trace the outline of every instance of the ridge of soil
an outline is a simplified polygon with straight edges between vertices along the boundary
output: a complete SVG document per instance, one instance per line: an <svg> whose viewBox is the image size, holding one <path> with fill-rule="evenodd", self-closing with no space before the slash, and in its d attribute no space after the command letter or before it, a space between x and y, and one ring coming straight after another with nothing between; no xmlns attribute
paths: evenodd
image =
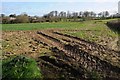
<svg viewBox="0 0 120 80"><path fill-rule="evenodd" d="M80 80L78 79L95 78L93 77L100 78L110 78L119 79L120 77L120 54L116 51L110 49L104 46L97 44L93 42L87 41L80 38L76 37L66 34L61 33L61 31L57 30L43 30L39 31L25 31L7 32L3 32L3 41L7 43L3 45L4 50L3 51L3 59L11 56L12 55L20 55L20 54L28 56L33 58L37 61L38 65L41 69L42 70L42 74L45 75L45 79L51 78L58 79L62 78L65 79L75 79ZM11 46L10 43L13 43Z"/></svg>

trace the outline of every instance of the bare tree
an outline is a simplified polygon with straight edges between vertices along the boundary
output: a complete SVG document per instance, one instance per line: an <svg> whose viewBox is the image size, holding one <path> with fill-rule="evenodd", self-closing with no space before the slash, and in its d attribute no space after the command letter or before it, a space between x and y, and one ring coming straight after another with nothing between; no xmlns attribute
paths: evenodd
<svg viewBox="0 0 120 80"><path fill-rule="evenodd" d="M104 12L105 17L108 17L109 16L109 12L107 11Z"/></svg>
<svg viewBox="0 0 120 80"><path fill-rule="evenodd" d="M67 18L71 18L72 16L70 12L68 10L67 12Z"/></svg>
<svg viewBox="0 0 120 80"><path fill-rule="evenodd" d="M83 12L81 10L79 13L79 17L82 17L83 16Z"/></svg>
<svg viewBox="0 0 120 80"><path fill-rule="evenodd" d="M89 17L89 13L90 12L86 11L83 13L84 17Z"/></svg>
<svg viewBox="0 0 120 80"><path fill-rule="evenodd" d="M54 11L55 15L56 18L58 15L58 11Z"/></svg>
<svg viewBox="0 0 120 80"><path fill-rule="evenodd" d="M0 17L3 17L1 18L5 17L5 14L0 14Z"/></svg>
<svg viewBox="0 0 120 80"><path fill-rule="evenodd" d="M102 12L100 12L99 14L98 12L98 17L102 17Z"/></svg>

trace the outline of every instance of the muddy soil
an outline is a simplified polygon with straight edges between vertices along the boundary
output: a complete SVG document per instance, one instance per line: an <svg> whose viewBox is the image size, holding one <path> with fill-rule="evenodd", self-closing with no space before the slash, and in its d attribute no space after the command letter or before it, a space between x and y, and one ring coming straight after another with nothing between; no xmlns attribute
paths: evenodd
<svg viewBox="0 0 120 80"><path fill-rule="evenodd" d="M23 55L34 58L38 64L38 65L42 71L42 73L44 77L44 79L67 79L65 80L71 79L80 80L78 79L100 78L109 79L107 78L115 79L119 79L120 77L120 56L119 52L116 51L99 44L97 44L94 42L87 41L83 39L66 34L61 33L61 30L52 30L30 31L10 31L4 32L2 33L2 37L3 45L2 43L3 52L3 56L2 58L4 59L13 55Z"/></svg>

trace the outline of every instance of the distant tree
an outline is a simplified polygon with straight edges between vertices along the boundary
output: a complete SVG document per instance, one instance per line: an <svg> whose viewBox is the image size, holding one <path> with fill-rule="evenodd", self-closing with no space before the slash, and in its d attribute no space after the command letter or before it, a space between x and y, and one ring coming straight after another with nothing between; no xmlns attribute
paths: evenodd
<svg viewBox="0 0 120 80"><path fill-rule="evenodd" d="M59 14L59 17L62 18L64 17L64 12L62 10Z"/></svg>
<svg viewBox="0 0 120 80"><path fill-rule="evenodd" d="M89 13L90 17L93 17L94 16L94 12L92 11L90 12Z"/></svg>
<svg viewBox="0 0 120 80"><path fill-rule="evenodd" d="M101 17L102 16L102 12L100 12L99 14L98 12L98 17Z"/></svg>
<svg viewBox="0 0 120 80"><path fill-rule="evenodd" d="M51 11L48 15L49 17L53 17L54 15L54 11Z"/></svg>
<svg viewBox="0 0 120 80"><path fill-rule="evenodd" d="M46 18L44 19L49 18L49 14L45 14L44 16L43 14L43 18Z"/></svg>
<svg viewBox="0 0 120 80"><path fill-rule="evenodd" d="M83 12L81 10L79 13L79 17L82 17L83 16Z"/></svg>
<svg viewBox="0 0 120 80"><path fill-rule="evenodd" d="M2 23L5 24L9 24L10 22L10 18L6 16L2 18Z"/></svg>
<svg viewBox="0 0 120 80"><path fill-rule="evenodd" d="M94 12L93 17L96 17L97 14L95 13Z"/></svg>
<svg viewBox="0 0 120 80"><path fill-rule="evenodd" d="M26 23L31 22L29 20L29 16L26 14L22 14L17 16L16 17L16 22L19 23Z"/></svg>
<svg viewBox="0 0 120 80"><path fill-rule="evenodd" d="M67 13L65 11L63 14L64 19L65 18L67 17Z"/></svg>
<svg viewBox="0 0 120 80"><path fill-rule="evenodd" d="M108 11L104 11L102 12L101 12L97 15L100 15L98 16L104 18L109 16L109 12Z"/></svg>
<svg viewBox="0 0 120 80"><path fill-rule="evenodd" d="M77 21L78 15L78 13L76 12L71 13L73 14L73 17L74 21Z"/></svg>
<svg viewBox="0 0 120 80"><path fill-rule="evenodd" d="M25 16L29 16L28 15L26 12L24 12L22 13L21 14L21 15Z"/></svg>
<svg viewBox="0 0 120 80"><path fill-rule="evenodd" d="M25 23L32 22L30 23L35 22L51 22L66 21L78 21L88 19L92 19L96 17L96 13L92 11L91 12L87 11L81 12L83 11L77 12L72 12L66 11L68 12L61 11L60 13L57 11L53 11L49 12L49 13L42 16L43 17L35 16L28 16L27 12L26 14L25 12L19 15L13 14L8 15L10 16L5 16L5 14L1 14L0 17L0 21L2 21L4 23ZM99 18L104 19L109 16L109 12L107 11L102 12L98 13L98 17L101 17Z"/></svg>
<svg viewBox="0 0 120 80"><path fill-rule="evenodd" d="M10 14L9 17L14 17L15 19L16 15L17 14Z"/></svg>
<svg viewBox="0 0 120 80"><path fill-rule="evenodd" d="M0 17L3 17L1 18L5 17L5 14L1 14Z"/></svg>
<svg viewBox="0 0 120 80"><path fill-rule="evenodd" d="M107 11L104 12L105 17L108 17L109 16L109 12Z"/></svg>
<svg viewBox="0 0 120 80"><path fill-rule="evenodd" d="M77 12L73 12L73 17L76 17L74 18L78 17L78 13Z"/></svg>
<svg viewBox="0 0 120 80"><path fill-rule="evenodd" d="M84 17L89 17L89 14L91 14L87 11L86 10L83 14Z"/></svg>
<svg viewBox="0 0 120 80"><path fill-rule="evenodd" d="M54 11L55 15L56 18L58 15L58 11Z"/></svg>
<svg viewBox="0 0 120 80"><path fill-rule="evenodd" d="M66 16L67 14L67 18L70 18L71 16L70 12L68 10Z"/></svg>

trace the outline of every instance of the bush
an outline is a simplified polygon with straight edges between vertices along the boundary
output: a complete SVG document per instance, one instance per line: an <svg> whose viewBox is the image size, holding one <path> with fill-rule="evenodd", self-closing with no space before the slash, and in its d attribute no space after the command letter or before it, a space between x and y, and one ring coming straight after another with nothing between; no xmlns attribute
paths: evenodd
<svg viewBox="0 0 120 80"><path fill-rule="evenodd" d="M29 22L29 17L26 15L18 15L16 18L16 23L29 23L30 21Z"/></svg>
<svg viewBox="0 0 120 80"><path fill-rule="evenodd" d="M3 74L3 79L9 78L10 79L29 79L33 80L34 79L38 79L42 78L41 72L39 68L38 68L36 63L35 60L22 56L18 56L13 58L10 59L10 58L6 60L3 61L3 66L2 64L3 70L2 68Z"/></svg>
<svg viewBox="0 0 120 80"><path fill-rule="evenodd" d="M10 21L9 17L6 17L2 18L2 23L5 24L9 24L10 22Z"/></svg>
<svg viewBox="0 0 120 80"><path fill-rule="evenodd" d="M119 20L117 21L118 20L114 21L107 22L107 26L112 30L116 32L120 33L120 21Z"/></svg>

